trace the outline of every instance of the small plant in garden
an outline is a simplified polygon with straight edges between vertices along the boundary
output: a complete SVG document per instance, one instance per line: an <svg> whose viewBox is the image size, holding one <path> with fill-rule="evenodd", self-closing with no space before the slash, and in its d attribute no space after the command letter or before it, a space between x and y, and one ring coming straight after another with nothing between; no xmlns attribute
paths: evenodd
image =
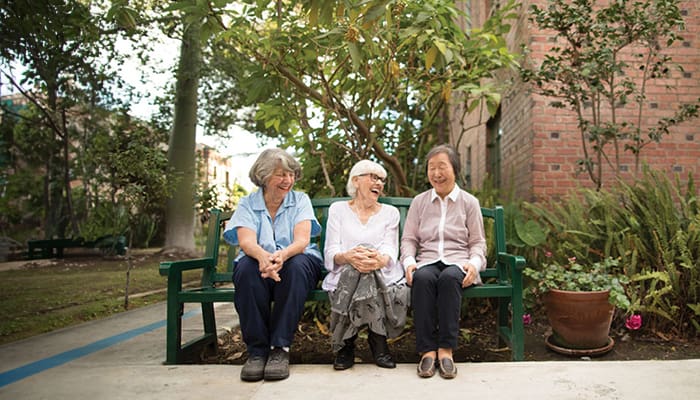
<svg viewBox="0 0 700 400"><path fill-rule="evenodd" d="M575 257L571 257L566 264L554 263L545 264L541 269L526 268L523 273L535 281L535 289L540 295L552 289L572 291L599 291L610 290L609 301L619 309L628 311L631 304L624 288L625 284L629 283L629 279L625 275L614 272L618 264L618 260L610 257L606 258L601 261L585 265L578 263Z"/></svg>

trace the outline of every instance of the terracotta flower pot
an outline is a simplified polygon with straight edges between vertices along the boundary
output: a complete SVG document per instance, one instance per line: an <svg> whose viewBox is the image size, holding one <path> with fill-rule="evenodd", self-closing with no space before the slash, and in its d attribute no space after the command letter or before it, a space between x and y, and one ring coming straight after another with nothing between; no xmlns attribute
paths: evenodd
<svg viewBox="0 0 700 400"><path fill-rule="evenodd" d="M553 339L559 346L574 349L595 349L605 347L609 342L609 332L615 307L609 303L609 291L583 292L567 291L552 289L545 294L543 299L549 321L553 331Z"/></svg>

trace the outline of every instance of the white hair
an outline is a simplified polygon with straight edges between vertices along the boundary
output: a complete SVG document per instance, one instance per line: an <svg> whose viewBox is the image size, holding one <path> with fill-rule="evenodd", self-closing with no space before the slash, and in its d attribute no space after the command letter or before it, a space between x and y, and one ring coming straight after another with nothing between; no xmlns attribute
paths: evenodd
<svg viewBox="0 0 700 400"><path fill-rule="evenodd" d="M346 188L348 195L353 198L356 196L357 189L353 183L353 177L366 174L374 174L382 178L386 178L387 174L386 170L379 164L370 160L360 160L354 165L350 171Z"/></svg>

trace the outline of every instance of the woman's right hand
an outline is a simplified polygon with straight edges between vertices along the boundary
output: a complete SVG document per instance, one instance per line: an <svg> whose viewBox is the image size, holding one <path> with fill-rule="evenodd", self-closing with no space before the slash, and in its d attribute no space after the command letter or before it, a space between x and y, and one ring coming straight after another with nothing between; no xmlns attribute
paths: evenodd
<svg viewBox="0 0 700 400"><path fill-rule="evenodd" d="M274 254L269 253L266 251L258 258L259 270L262 278L270 278L278 282L281 280L278 272L280 268Z"/></svg>
<svg viewBox="0 0 700 400"><path fill-rule="evenodd" d="M417 265L416 264L412 264L406 268L405 273L406 281L408 286L412 286L413 280L413 275L416 269L417 269Z"/></svg>
<svg viewBox="0 0 700 400"><path fill-rule="evenodd" d="M383 267L381 254L379 254L377 250L368 248L361 246L357 246L344 253L344 256L348 263L361 273L368 273Z"/></svg>

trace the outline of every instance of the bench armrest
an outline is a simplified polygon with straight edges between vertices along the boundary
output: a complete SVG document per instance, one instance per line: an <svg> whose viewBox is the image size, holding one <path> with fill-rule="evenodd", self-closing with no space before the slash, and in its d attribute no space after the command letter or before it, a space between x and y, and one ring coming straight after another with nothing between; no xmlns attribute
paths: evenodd
<svg viewBox="0 0 700 400"><path fill-rule="evenodd" d="M516 271L521 272L525 268L526 262L524 257L515 255L509 253L499 252L497 259L499 263L503 263L508 265L509 269L514 272Z"/></svg>
<svg viewBox="0 0 700 400"><path fill-rule="evenodd" d="M499 252L497 257L498 263L507 267L507 272L515 293L520 297L520 301L522 301L523 283L523 272L526 262L524 257L503 252Z"/></svg>
<svg viewBox="0 0 700 400"><path fill-rule="evenodd" d="M159 268L159 274L162 276L168 276L181 275L183 271L189 270L210 268L215 266L214 264L215 260L212 258L206 257L208 258L202 258L183 260L161 262Z"/></svg>

